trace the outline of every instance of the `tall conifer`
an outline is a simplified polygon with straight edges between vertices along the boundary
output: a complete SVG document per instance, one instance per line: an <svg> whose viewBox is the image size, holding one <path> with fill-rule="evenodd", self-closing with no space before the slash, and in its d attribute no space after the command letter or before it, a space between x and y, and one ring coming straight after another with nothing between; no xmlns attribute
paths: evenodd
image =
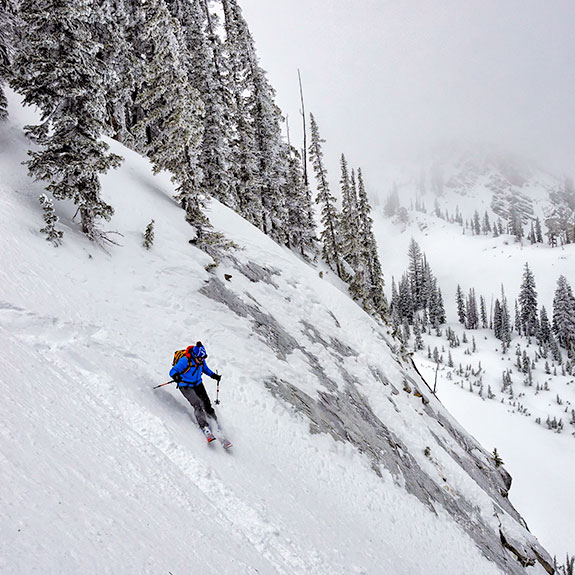
<svg viewBox="0 0 575 575"><path fill-rule="evenodd" d="M105 120L106 115L104 89L106 72L102 61L97 57L100 47L92 33L95 18L101 17L89 2L62 2L58 0L21 0L18 13L22 21L19 39L19 51L14 63L14 87L24 95L24 104L37 106L41 115L41 124L26 127L26 133L40 146L40 150L29 152L28 169L34 178L47 182L47 190L58 200L71 199L78 207L82 231L92 240L108 240L107 236L98 229L97 222L99 218L109 220L114 209L101 198L100 174L119 164L121 158L108 152L108 146L100 138L106 129Z"/></svg>
<svg viewBox="0 0 575 575"><path fill-rule="evenodd" d="M522 282L518 299L519 300L520 312L519 321L520 319L522 333L527 336L535 336L538 330L538 313L537 294L534 276L527 263L525 263Z"/></svg>
<svg viewBox="0 0 575 575"><path fill-rule="evenodd" d="M320 235L322 246L322 256L325 261L337 274L341 279L346 278L342 264L342 241L340 235L340 216L337 210L336 199L331 193L329 186L327 170L324 164L322 145L325 141L320 137L319 128L312 113L310 116L311 140L309 150L309 159L315 173L317 188L316 202L321 206L321 217L322 229Z"/></svg>

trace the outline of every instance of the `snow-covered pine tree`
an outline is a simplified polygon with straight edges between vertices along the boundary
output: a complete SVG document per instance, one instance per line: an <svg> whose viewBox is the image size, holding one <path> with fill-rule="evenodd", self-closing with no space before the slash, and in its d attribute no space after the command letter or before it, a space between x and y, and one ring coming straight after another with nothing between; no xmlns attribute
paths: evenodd
<svg viewBox="0 0 575 575"><path fill-rule="evenodd" d="M466 324L466 318L465 299L460 285L458 283L456 290L456 300L458 319L459 323L465 326Z"/></svg>
<svg viewBox="0 0 575 575"><path fill-rule="evenodd" d="M566 349L569 357L575 357L575 298L571 288L565 276L561 275L558 279L553 301L553 330L559 345Z"/></svg>
<svg viewBox="0 0 575 575"><path fill-rule="evenodd" d="M537 217L535 221L535 234L536 242L539 243L543 243L543 238L540 219Z"/></svg>
<svg viewBox="0 0 575 575"><path fill-rule="evenodd" d="M482 231L484 235L488 235L491 231L491 226L488 213L485 211L482 224Z"/></svg>
<svg viewBox="0 0 575 575"><path fill-rule="evenodd" d="M242 39L236 18L236 11L231 0L222 0L224 20L225 39L222 48L222 55L225 68L223 74L224 86L230 101L230 143L233 196L238 205L238 210L240 214L259 229L263 229L263 222L261 190L258 178L259 170L256 152L256 136L246 96L249 90L246 71L249 64L244 51L253 47L253 42L242 47Z"/></svg>
<svg viewBox="0 0 575 575"><path fill-rule="evenodd" d="M94 22L101 16L90 2L68 3L55 0L22 0L19 5L21 24L18 31L19 47L13 66L13 85L24 97L24 104L37 106L41 114L40 125L26 127L26 133L40 146L40 150L29 152L28 169L33 178L47 182L47 188L56 200L71 199L78 207L82 231L89 239L97 241L111 241L97 226L97 219L110 220L114 209L102 200L99 176L110 168L119 165L121 158L108 152L108 146L100 138L105 130L105 107L104 80L106 73L103 62L98 58L100 47L92 33Z"/></svg>
<svg viewBox="0 0 575 575"><path fill-rule="evenodd" d="M500 319L499 318L500 326L500 336L499 338L502 342L503 353L505 353L509 347L511 340L511 321L506 297L504 291L503 284L501 290Z"/></svg>
<svg viewBox="0 0 575 575"><path fill-rule="evenodd" d="M392 293L390 305L391 321L393 332L395 335L398 330L402 320L400 314L400 309L399 294L394 277L392 277Z"/></svg>
<svg viewBox="0 0 575 575"><path fill-rule="evenodd" d="M254 64L252 71L253 92L248 104L252 117L256 135L258 178L261 188L262 210L262 230L273 239L279 243L285 243L285 230L288 217L285 196L281 191L286 179L287 167L286 147L282 140L280 123L283 119L281 112L275 102L275 91L269 83L263 70L258 66Z"/></svg>
<svg viewBox="0 0 575 575"><path fill-rule="evenodd" d="M424 264L422 252L417 242L412 237L408 249L408 273L410 281L410 286L415 310L421 309L425 306L424 295L424 285L425 281L424 274Z"/></svg>
<svg viewBox="0 0 575 575"><path fill-rule="evenodd" d="M472 222L472 226L473 234L476 235L480 235L481 233L481 222L479 214L477 210L475 210L474 213Z"/></svg>
<svg viewBox="0 0 575 575"><path fill-rule="evenodd" d="M46 194L42 194L39 199L43 209L43 218L46 225L44 228L40 229L40 232L46 234L46 240L51 242L56 247L62 244L63 231L55 229L58 221L58 218L55 213L53 202Z"/></svg>
<svg viewBox="0 0 575 575"><path fill-rule="evenodd" d="M314 258L316 254L316 248L314 243L316 238L316 227L312 204L311 190L305 182L300 154L296 148L291 147L288 159L288 168L287 179L284 185L285 189L284 194L288 212L287 233L287 245L290 249L297 250L304 256Z"/></svg>
<svg viewBox="0 0 575 575"><path fill-rule="evenodd" d="M399 317L401 318L402 322L413 323L415 312L411 290L409 277L407 273L405 273L400 280L398 287L398 292L397 305Z"/></svg>
<svg viewBox="0 0 575 575"><path fill-rule="evenodd" d="M143 246L148 250L153 246L155 234L154 229L155 222L153 218L148 225L144 233L144 237Z"/></svg>
<svg viewBox="0 0 575 575"><path fill-rule="evenodd" d="M177 199L186 211L186 220L195 227L200 242L204 240L205 230L211 226L204 213L205 199L201 186L202 173L199 164L199 153L203 132L203 104L197 91L190 85L185 63L189 58L178 21L170 15L164 0L151 0L145 4L146 18L146 28L144 32L144 43L152 48L146 59L136 102L143 112L143 118L132 128L146 155L150 158L155 172L166 170L172 174L172 180L177 186Z"/></svg>
<svg viewBox="0 0 575 575"><path fill-rule="evenodd" d="M436 328L441 324L445 322L445 313L443 307L441 292L438 288L436 279L432 276L430 280L429 294L427 298L427 302L429 321L434 328Z"/></svg>
<svg viewBox="0 0 575 575"><path fill-rule="evenodd" d="M320 235L320 239L322 243L322 256L325 261L343 280L346 276L341 261L343 251L339 225L340 216L337 210L336 199L331 193L329 187L327 171L324 164L322 145L325 141L320 136L318 126L313 115L310 115L311 142L309 148L309 158L315 174L317 187L316 201L321 207L321 219L322 229Z"/></svg>
<svg viewBox="0 0 575 575"><path fill-rule="evenodd" d="M436 308L435 316L439 324L443 324L447 322L443 298L441 288L437 285Z"/></svg>
<svg viewBox="0 0 575 575"><path fill-rule="evenodd" d="M487 309L485 299L483 295L480 295L480 313L481 327L486 330L489 326L489 324L487 314Z"/></svg>
<svg viewBox="0 0 575 575"><path fill-rule="evenodd" d="M465 325L467 329L477 329L479 325L479 317L477 305L477 301L474 288L471 288L467 298L465 319L466 319Z"/></svg>
<svg viewBox="0 0 575 575"><path fill-rule="evenodd" d="M94 10L99 12L99 17L94 19L92 30L95 41L99 44L100 48L97 58L103 62L105 71L102 86L105 94L106 106L106 115L105 119L109 134L115 139L125 144L129 147L134 147L130 132L132 115L133 99L136 85L135 78L138 73L139 58L137 49L138 43L134 41L134 35L140 24L138 20L140 11L134 4L133 0L102 0L94 5Z"/></svg>
<svg viewBox="0 0 575 575"><path fill-rule="evenodd" d="M3 88L4 83L10 78L10 65L14 48L13 27L13 13L11 0L0 0L0 121L4 120L7 116L7 100Z"/></svg>
<svg viewBox="0 0 575 575"><path fill-rule="evenodd" d="M551 335L551 326L546 309L543 305L540 310L539 323L539 328L537 336L540 345L544 346L549 344L550 339Z"/></svg>
<svg viewBox="0 0 575 575"><path fill-rule="evenodd" d="M496 338L501 340L502 334L502 322L501 313L502 315L501 305L499 299L496 299L494 304L493 319L493 328L494 334Z"/></svg>
<svg viewBox="0 0 575 575"><path fill-rule="evenodd" d="M515 300L515 314L514 325L516 330L519 335L523 334L522 328L521 317L519 309L519 305L517 300Z"/></svg>
<svg viewBox="0 0 575 575"><path fill-rule="evenodd" d="M384 293L384 281L381 264L379 258L377 245L373 231L373 221L370 215L371 209L364 182L361 168L357 170L357 193L359 228L360 261L365 270L365 279L366 307L371 313L383 318L387 312L387 302Z"/></svg>
<svg viewBox="0 0 575 575"><path fill-rule="evenodd" d="M342 202L341 220L342 256L354 272L359 272L358 268L360 255L359 236L360 226L358 208L357 188L355 182L355 174L353 177L353 186L350 176L347 161L343 153L340 159L340 187Z"/></svg>
<svg viewBox="0 0 575 575"><path fill-rule="evenodd" d="M258 65L253 39L236 0L223 0L223 5L228 48L235 51L235 65L239 67L237 73L241 79L243 91L239 96L244 99L243 110L247 113L252 129L255 157L255 182L261 203L261 230L279 243L285 243L285 230L288 217L285 197L280 191L286 179L288 158L282 138L280 125L283 120L281 112L275 102L275 91L269 83L264 70Z"/></svg>
<svg viewBox="0 0 575 575"><path fill-rule="evenodd" d="M520 292L518 297L520 309L520 318L522 333L527 336L536 336L538 329L538 307L536 286L534 276L527 263L525 263L523 275L523 280L520 288Z"/></svg>
<svg viewBox="0 0 575 575"><path fill-rule="evenodd" d="M187 57L184 62L190 85L195 89L204 105L204 112L202 118L202 136L198 160L203 172L202 188L207 193L235 210L239 205L234 193L230 141L232 133L232 96L225 88L225 63L222 44L217 27L217 16L211 13L207 0L167 0L167 5L170 12L179 23L182 31L182 38L187 50Z"/></svg>

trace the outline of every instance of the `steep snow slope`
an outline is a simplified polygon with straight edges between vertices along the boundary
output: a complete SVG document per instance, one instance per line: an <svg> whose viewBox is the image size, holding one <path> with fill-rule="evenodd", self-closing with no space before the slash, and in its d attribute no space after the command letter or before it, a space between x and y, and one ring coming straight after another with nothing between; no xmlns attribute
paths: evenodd
<svg viewBox="0 0 575 575"><path fill-rule="evenodd" d="M409 361L399 358L386 331L365 315L337 286L218 203L212 202L210 218L240 249L222 257L215 269L211 258L187 242L194 234L170 196L173 192L168 175L153 176L146 161L112 142L112 148L126 158L123 167L103 178L105 196L117 210L110 228L122 233L108 254L81 236L72 220L73 206L58 206L66 242L56 250L41 236L40 186L29 181L22 166L27 145L20 130L31 114L12 104L10 122L0 127L1 218L5 241L0 248L0 417L2 421L0 451L0 571L9 574L145 573L308 574L446 574L544 573L550 559L507 500L508 477L430 394ZM219 414L236 447L229 453L207 447L181 394L170 385L155 391L151 387L166 380L173 350L199 339L208 347L210 366L222 374ZM152 218L156 221L156 241L150 252L142 247L142 232Z"/></svg>

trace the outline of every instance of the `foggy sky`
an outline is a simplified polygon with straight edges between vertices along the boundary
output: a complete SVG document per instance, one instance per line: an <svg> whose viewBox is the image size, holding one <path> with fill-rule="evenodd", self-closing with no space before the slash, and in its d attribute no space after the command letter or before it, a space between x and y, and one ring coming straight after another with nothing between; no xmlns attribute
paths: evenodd
<svg viewBox="0 0 575 575"><path fill-rule="evenodd" d="M313 112L325 142L324 153L330 156L330 169L343 151L351 164L363 166L368 178L380 177L388 163L407 152L444 142L494 143L503 151L532 157L550 169L574 174L575 170L575 66L571 63L575 53L575 0L239 0L253 35L261 64L277 92L277 103L288 117L292 144L301 147L301 123L297 69L301 69L307 112ZM330 179L337 181L338 174L330 173Z"/></svg>

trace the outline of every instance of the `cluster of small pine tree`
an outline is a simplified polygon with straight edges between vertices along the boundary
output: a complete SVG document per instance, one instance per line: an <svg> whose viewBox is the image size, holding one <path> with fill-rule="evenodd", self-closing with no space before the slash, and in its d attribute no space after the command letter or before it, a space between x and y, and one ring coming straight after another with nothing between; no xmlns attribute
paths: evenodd
<svg viewBox="0 0 575 575"><path fill-rule="evenodd" d="M541 354L544 359L549 351L556 362L561 363L561 348L565 349L569 358L575 358L575 297L565 276L559 276L553 302L553 313L551 322L544 305L539 309L534 275L526 262L517 301L515 303L515 316L512 322L508 305L503 286L501 286L501 297L495 300L492 313L488 319L484 297L480 295L480 310L478 316L475 292L472 288L467 298L464 297L461 287L457 286L456 297L458 320L467 329L488 328L493 330L495 335L502 343L504 353L509 347L513 331L528 338L535 338L541 349Z"/></svg>
<svg viewBox="0 0 575 575"><path fill-rule="evenodd" d="M425 255L416 241L412 238L408 250L409 261L408 268L397 285L394 278L392 282L392 295L390 307L391 319L394 331L404 343L410 338L410 326L413 326L416 340L416 348L422 349L421 333L428 326L437 330L441 324L445 323L446 318L441 290L427 260Z"/></svg>

